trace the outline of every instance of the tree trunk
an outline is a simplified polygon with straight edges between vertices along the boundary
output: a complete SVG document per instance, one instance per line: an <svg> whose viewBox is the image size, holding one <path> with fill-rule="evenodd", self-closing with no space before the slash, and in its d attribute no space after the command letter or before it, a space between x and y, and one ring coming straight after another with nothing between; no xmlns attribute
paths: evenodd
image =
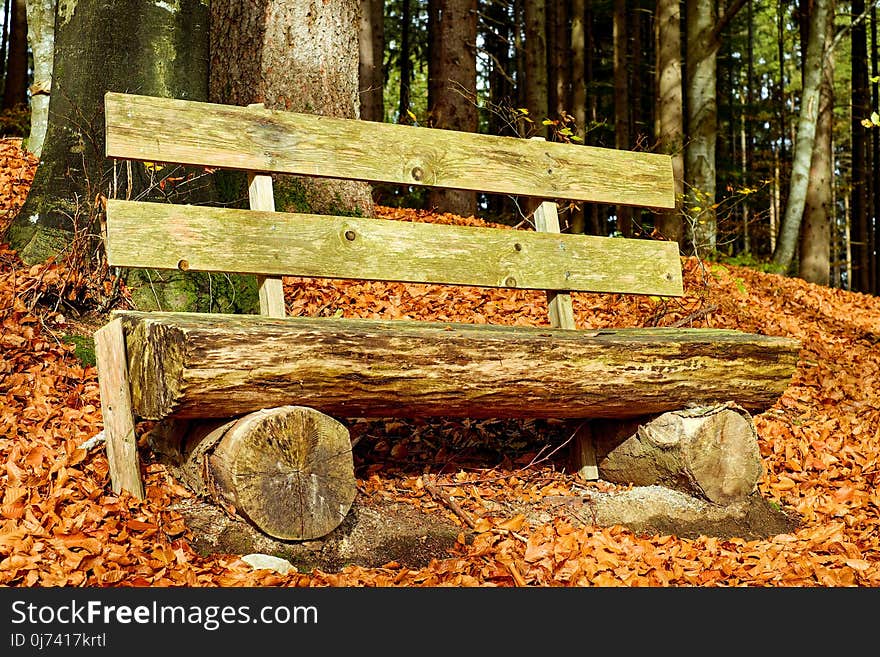
<svg viewBox="0 0 880 657"><path fill-rule="evenodd" d="M439 23L435 27L439 29L438 42L441 52L433 54L431 64L436 67L436 74L431 75L437 80L436 96L431 112L434 127L469 132L478 132L478 122L476 87L477 79L476 66L477 0L445 0L440 3ZM448 212L466 217L476 214L476 193L467 191L433 188L428 193L429 205L441 212Z"/></svg>
<svg viewBox="0 0 880 657"><path fill-rule="evenodd" d="M412 80L412 69L410 57L410 35L412 27L411 8L411 0L402 0L399 52L397 54L398 69L400 74L398 100L397 122L403 124L412 124L414 120L410 119L410 92Z"/></svg>
<svg viewBox="0 0 880 657"><path fill-rule="evenodd" d="M28 38L33 58L33 83L31 87L31 96L30 107L31 113L30 130L26 145L27 149L38 157L40 156L48 125L48 116L49 100L51 89L54 43L55 8L56 0L28 0L27 5Z"/></svg>
<svg viewBox="0 0 880 657"><path fill-rule="evenodd" d="M875 295L880 291L880 257L877 252L880 247L880 226L878 226L878 217L880 217L880 130L874 129L871 134L872 145L870 161L871 183L871 215L876 219L869 227L868 251L870 255L870 265L869 286L865 291ZM877 9L875 2L871 7L871 94L874 111L880 111L880 46L878 46Z"/></svg>
<svg viewBox="0 0 880 657"><path fill-rule="evenodd" d="M482 27L482 36L488 60L488 114L487 121L489 134L514 136L510 123L510 112L514 110L515 100L514 96L511 45L514 27L510 16L511 4L508 0L501 0L489 3L483 10L486 16L480 23ZM509 196L493 194L487 196L487 217L502 223L512 223L511 219L516 213Z"/></svg>
<svg viewBox="0 0 880 657"><path fill-rule="evenodd" d="M788 270L793 260L804 212L819 110L820 96L820 89L823 73L823 62L825 46L826 22L830 0L815 0L810 19L810 36L807 46L804 68L804 89L802 95L789 190L785 211L780 228L780 233L773 259L773 263L782 270Z"/></svg>
<svg viewBox="0 0 880 657"><path fill-rule="evenodd" d="M244 105L262 102L267 108L347 118L359 117L358 50L358 0L342 0L321 4L318 12L312 0L226 0L211 3L211 74L210 97L213 102ZM373 215L370 186L365 183L314 178L280 177L275 191L276 207L281 211L300 211L324 213Z"/></svg>
<svg viewBox="0 0 880 657"><path fill-rule="evenodd" d="M570 113L571 109L568 91L569 87L571 57L568 49L569 39L568 34L569 16L566 2L552 2L546 5L546 30L548 46L548 95L549 119L554 120L560 120L564 113Z"/></svg>
<svg viewBox="0 0 880 657"><path fill-rule="evenodd" d="M360 119L382 122L384 118L384 80L383 69L384 47L384 0L360 0L359 61L360 109Z"/></svg>
<svg viewBox="0 0 880 657"><path fill-rule="evenodd" d="M481 326L297 317L281 320L245 315L222 318L206 314L126 313L121 316L125 323L134 413L148 420L175 414L180 417L231 417L269 406L284 405L294 401L337 417L430 416L483 417L631 417L674 410L688 405L733 401L750 410L765 409L775 402L788 385L797 363L799 344L790 339L711 329L649 329L578 331L537 327Z"/></svg>
<svg viewBox="0 0 880 657"><path fill-rule="evenodd" d="M8 54L6 63L4 91L2 101L2 110L9 110L27 104L28 57L26 4L24 0L12 0L8 48Z"/></svg>
<svg viewBox="0 0 880 657"><path fill-rule="evenodd" d="M834 90L834 61L833 52L829 52L825 60L821 87L816 131L800 241L799 262L799 277L813 283L828 286L830 281L831 259L831 226L834 213L832 202L833 153L832 146ZM826 42L834 38L833 3L826 17Z"/></svg>
<svg viewBox="0 0 880 657"><path fill-rule="evenodd" d="M613 66L614 88L615 142L616 149L630 150L630 126L629 76L627 62L628 43L627 28L626 0L615 0L613 16L614 59ZM624 237L633 236L632 211L629 206L618 205L616 210L617 214L617 228Z"/></svg>
<svg viewBox="0 0 880 657"><path fill-rule="evenodd" d="M717 104L716 95L718 42L713 38L717 20L715 3L701 0L686 0L686 28L687 58L686 72L687 104L687 141L685 152L687 235L688 251L703 256L715 253L717 232L715 209L716 167L715 156L717 133Z"/></svg>
<svg viewBox="0 0 880 657"><path fill-rule="evenodd" d="M525 30L525 105L532 123L527 123L526 132L521 136L547 136L547 131L541 122L547 118L549 109L548 94L546 22L546 7L545 0L524 0Z"/></svg>
<svg viewBox="0 0 880 657"><path fill-rule="evenodd" d="M661 211L657 216L655 227L661 237L677 242L684 247L684 236L681 209L684 176L683 107L681 60L680 6L679 0L657 0L655 18L656 44L657 116L659 151L670 155L672 159L676 204L676 209Z"/></svg>
<svg viewBox="0 0 880 657"><path fill-rule="evenodd" d="M171 169L154 173L139 165L132 170L132 189L127 188L127 171L114 169L104 156L104 124L103 101L106 92L135 89L146 95L207 100L208 58L207 9L200 0L181 0L172 11L168 2L117 2L112 5L94 0L81 0L76 3L60 3L57 10L49 121L39 164L25 204L9 228L6 237L26 263L41 262L50 256L73 251L74 240L98 234L99 209L94 202L99 194L124 197L159 192L157 179L169 175ZM181 198L188 188L163 192Z"/></svg>
<svg viewBox="0 0 880 657"><path fill-rule="evenodd" d="M570 43L571 65L571 112L574 117L576 126L576 134L582 144L586 144L587 108L586 67L586 36L585 32L586 0L573 0L571 4L571 22ZM579 234L586 232L586 210L582 204L571 209L570 232Z"/></svg>
<svg viewBox="0 0 880 657"><path fill-rule="evenodd" d="M595 439L599 476L605 481L642 486L661 485L722 505L740 502L753 493L762 474L762 463L756 430L748 412L731 404L667 412L648 421L634 421L629 423L593 422L591 428Z"/></svg>
<svg viewBox="0 0 880 657"><path fill-rule="evenodd" d="M259 410L232 420L187 423L172 421L161 423L149 434L153 448L178 462L183 480L197 495L210 497L222 506L230 506L268 536L285 540L309 540L322 537L337 527L345 517L357 493L349 432L341 423L310 408L298 406L284 406Z"/></svg>

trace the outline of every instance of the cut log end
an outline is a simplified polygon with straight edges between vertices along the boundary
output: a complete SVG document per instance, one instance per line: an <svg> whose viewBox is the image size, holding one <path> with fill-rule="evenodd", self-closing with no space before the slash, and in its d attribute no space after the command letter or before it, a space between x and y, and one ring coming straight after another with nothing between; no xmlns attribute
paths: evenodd
<svg viewBox="0 0 880 657"><path fill-rule="evenodd" d="M597 436L598 466L600 476L607 481L640 485L662 485L694 495L720 505L730 504L743 500L754 491L763 471L756 431L751 416L743 409L730 403L708 407L669 412L642 423L598 423L592 428Z"/></svg>
<svg viewBox="0 0 880 657"><path fill-rule="evenodd" d="M255 412L217 427L200 441L214 448L189 450L194 455L207 454L205 472L210 481L207 489L215 498L232 506L264 533L281 540L310 540L324 536L341 524L357 495L349 432L340 422L311 408L296 406L283 406Z"/></svg>

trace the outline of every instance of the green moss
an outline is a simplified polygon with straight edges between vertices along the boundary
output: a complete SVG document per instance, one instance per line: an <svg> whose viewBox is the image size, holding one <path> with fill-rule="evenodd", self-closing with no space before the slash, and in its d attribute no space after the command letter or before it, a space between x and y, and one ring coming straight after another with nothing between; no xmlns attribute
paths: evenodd
<svg viewBox="0 0 880 657"><path fill-rule="evenodd" d="M125 279L136 309L143 310L184 311L226 313L257 313L259 309L259 292L255 276L132 269L126 272Z"/></svg>
<svg viewBox="0 0 880 657"><path fill-rule="evenodd" d="M94 341L92 337L73 334L66 334L61 337L63 342L74 345L75 349L74 353L83 365L88 366L95 366L96 364Z"/></svg>

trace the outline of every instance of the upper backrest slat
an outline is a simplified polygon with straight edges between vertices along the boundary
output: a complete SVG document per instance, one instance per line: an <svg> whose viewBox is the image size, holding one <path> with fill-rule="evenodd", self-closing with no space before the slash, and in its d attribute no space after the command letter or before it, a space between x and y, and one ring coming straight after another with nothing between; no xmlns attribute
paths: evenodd
<svg viewBox="0 0 880 657"><path fill-rule="evenodd" d="M469 285L492 287L626 293L672 296L682 295L682 278L677 242L599 237L495 228L469 227L365 218L284 213L108 199L107 204L107 259L111 266L321 277Z"/></svg>
<svg viewBox="0 0 880 657"><path fill-rule="evenodd" d="M105 97L107 157L410 185L420 185L503 194L660 208L674 208L674 185L671 158L665 155L364 121L109 92Z"/></svg>

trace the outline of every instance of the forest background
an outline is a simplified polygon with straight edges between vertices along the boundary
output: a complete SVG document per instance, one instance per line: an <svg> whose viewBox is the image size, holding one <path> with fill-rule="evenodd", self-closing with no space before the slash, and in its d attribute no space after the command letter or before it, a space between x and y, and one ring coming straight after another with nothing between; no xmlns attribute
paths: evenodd
<svg viewBox="0 0 880 657"><path fill-rule="evenodd" d="M524 137L539 137L598 146L672 153L679 188L679 209L666 215L598 204L566 207L562 217L566 231L675 239L684 252L799 276L811 282L875 294L880 287L877 218L880 195L880 137L878 107L877 1L799 0L795 2L635 0L363 0L336 4L333 13L344 21L360 18L358 25L342 26L358 64L357 111L361 118ZM27 137L31 152L40 153L46 129L56 2L46 0L5 0L2 13L2 114L2 135ZM372 197L380 204L441 210L513 225L525 218L515 199L411 188L375 188ZM212 72L210 100L236 100L242 92L219 91ZM120 3L113 25L122 31L135 14ZM235 15L235 1L212 13ZM230 63L212 52L212 63ZM189 34L206 29L193 22Z"/></svg>

